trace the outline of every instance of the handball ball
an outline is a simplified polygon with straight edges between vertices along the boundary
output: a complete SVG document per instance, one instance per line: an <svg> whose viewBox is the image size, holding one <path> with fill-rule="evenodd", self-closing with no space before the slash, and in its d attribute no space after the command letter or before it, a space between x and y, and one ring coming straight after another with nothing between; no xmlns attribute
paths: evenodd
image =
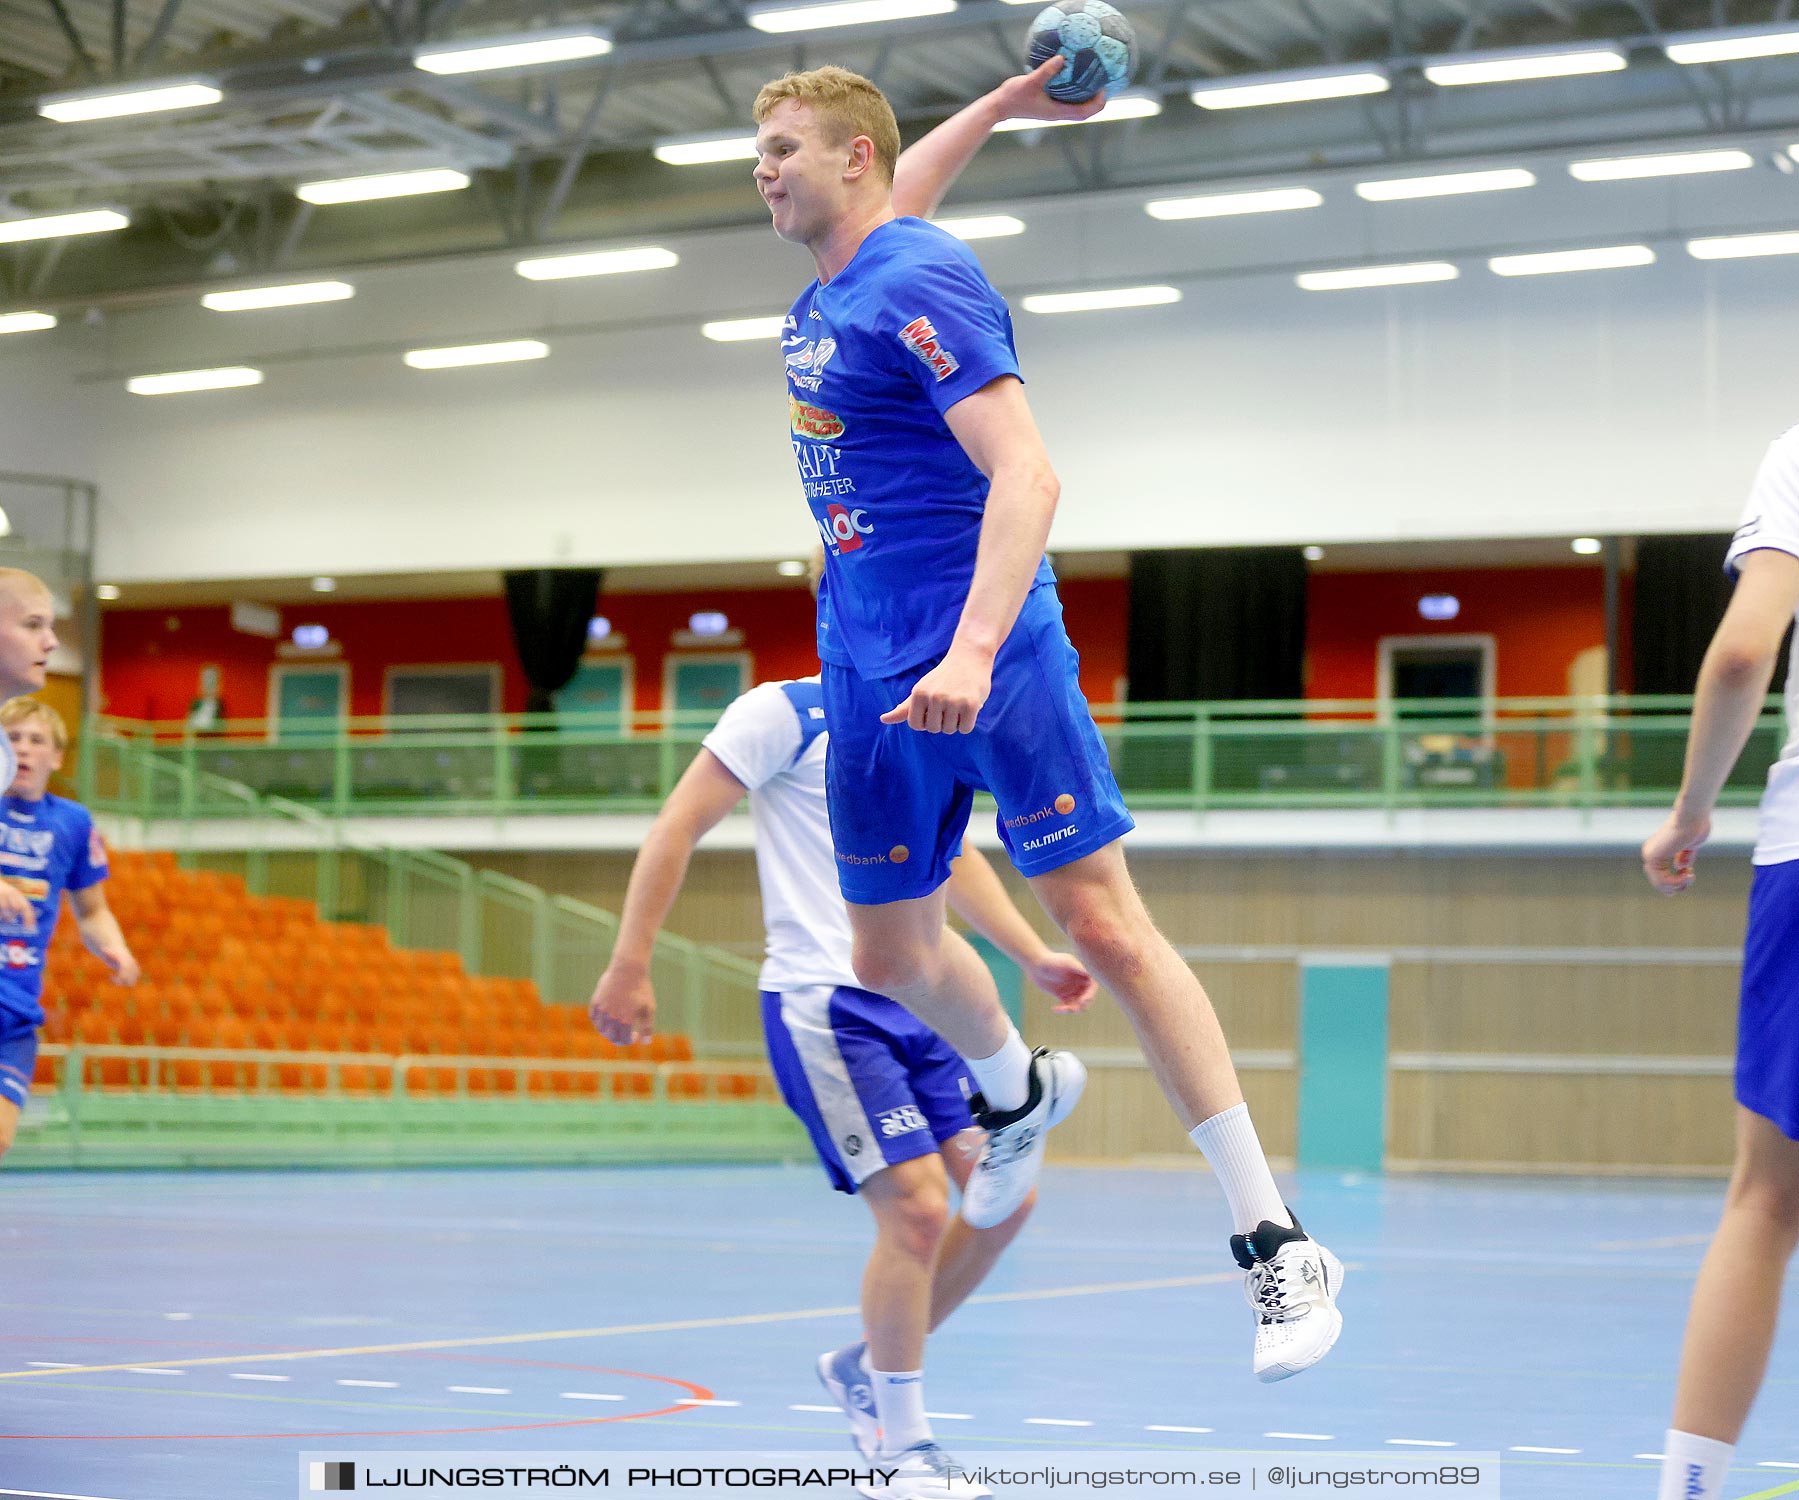
<svg viewBox="0 0 1799 1500"><path fill-rule="evenodd" d="M1083 103L1102 90L1112 94L1128 85L1136 68L1136 44L1133 27L1115 7L1103 0L1063 0L1042 10L1032 22L1027 64L1034 70L1058 54L1065 60L1062 70L1045 87L1051 97L1066 103Z"/></svg>

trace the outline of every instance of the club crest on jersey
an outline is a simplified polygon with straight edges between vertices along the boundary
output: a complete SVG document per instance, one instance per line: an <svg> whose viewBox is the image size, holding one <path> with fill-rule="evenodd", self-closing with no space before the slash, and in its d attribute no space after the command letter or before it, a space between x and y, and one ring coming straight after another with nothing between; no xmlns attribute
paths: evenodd
<svg viewBox="0 0 1799 1500"><path fill-rule="evenodd" d="M828 441L842 436L845 430L844 422L835 414L790 397L790 428L793 435L820 441Z"/></svg>
<svg viewBox="0 0 1799 1500"><path fill-rule="evenodd" d="M935 380L940 381L959 369L959 362L942 344L935 328L927 317L920 316L903 327L900 333L901 341L932 370Z"/></svg>

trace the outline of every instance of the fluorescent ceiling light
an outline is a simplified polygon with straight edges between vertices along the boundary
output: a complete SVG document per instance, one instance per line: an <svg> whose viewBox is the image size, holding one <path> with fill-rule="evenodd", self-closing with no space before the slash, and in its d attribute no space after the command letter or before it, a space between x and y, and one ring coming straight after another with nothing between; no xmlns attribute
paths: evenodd
<svg viewBox="0 0 1799 1500"><path fill-rule="evenodd" d="M1022 300L1026 310L1034 313L1048 314L1155 306L1177 302L1182 298L1179 289L1166 286L1143 286L1108 290L1027 296Z"/></svg>
<svg viewBox="0 0 1799 1500"><path fill-rule="evenodd" d="M313 577L310 581L310 587L313 592L324 593L336 592L338 586L337 581L334 577L320 575Z"/></svg>
<svg viewBox="0 0 1799 1500"><path fill-rule="evenodd" d="M1446 59L1424 65L1423 71L1428 81L1441 87L1565 77L1621 70L1627 67L1627 60L1621 48L1613 45L1562 50L1518 52L1458 59Z"/></svg>
<svg viewBox="0 0 1799 1500"><path fill-rule="evenodd" d="M1098 113L1084 120L1011 118L1003 121L994 127L994 133L1023 132L1074 125L1109 123L1125 120L1153 117L1161 114L1162 106L1158 98L1142 94L1120 94L1110 98Z"/></svg>
<svg viewBox="0 0 1799 1500"><path fill-rule="evenodd" d="M1683 65L1706 64L1799 53L1799 31L1790 27L1773 30L1737 30L1689 33L1665 41L1664 50L1670 61Z"/></svg>
<svg viewBox="0 0 1799 1500"><path fill-rule="evenodd" d="M1622 245L1598 248L1494 257L1487 262L1494 273L1504 276L1523 276L1642 266L1652 264L1656 259L1654 251L1646 245Z"/></svg>
<svg viewBox="0 0 1799 1500"><path fill-rule="evenodd" d="M1537 179L1532 172L1518 167L1363 182L1355 185L1357 195L1367 201L1390 201L1526 188L1535 185Z"/></svg>
<svg viewBox="0 0 1799 1500"><path fill-rule="evenodd" d="M762 31L776 34L887 21L949 13L957 10L957 0L834 0L830 3L795 6L783 5L762 7L751 11L747 18L752 26Z"/></svg>
<svg viewBox="0 0 1799 1500"><path fill-rule="evenodd" d="M783 315L705 322L700 330L707 339L719 342L735 342L779 337L787 322Z"/></svg>
<svg viewBox="0 0 1799 1500"><path fill-rule="evenodd" d="M47 330L57 326L57 318L52 314L33 311L23 311L7 314L0 314L0 334Z"/></svg>
<svg viewBox="0 0 1799 1500"><path fill-rule="evenodd" d="M14 242L120 230L129 226L130 218L122 212L110 209L98 209L0 221L0 243Z"/></svg>
<svg viewBox="0 0 1799 1500"><path fill-rule="evenodd" d="M414 66L434 74L451 75L524 67L577 60L604 55L612 50L612 42L589 27L576 31L432 48L415 53Z"/></svg>
<svg viewBox="0 0 1799 1500"><path fill-rule="evenodd" d="M1741 235L1698 238L1687 241L1687 250L1693 257L1704 260L1745 258L1773 255L1799 254L1799 230Z"/></svg>
<svg viewBox="0 0 1799 1500"><path fill-rule="evenodd" d="M164 82L123 89L88 90L50 95L40 100L37 107L40 115L55 121L68 123L199 107L216 103L223 99L222 91L211 82L191 79L177 82Z"/></svg>
<svg viewBox="0 0 1799 1500"><path fill-rule="evenodd" d="M466 173L452 169L424 169L303 183L294 190L303 201L319 205L347 203L459 190L469 187L470 179Z"/></svg>
<svg viewBox="0 0 1799 1500"><path fill-rule="evenodd" d="M116 600L121 597L121 589L116 585L105 583L100 583L95 586L95 594L98 599L107 601Z"/></svg>
<svg viewBox="0 0 1799 1500"><path fill-rule="evenodd" d="M1302 549L1302 554L1306 561L1321 561L1325 556L1325 550L1322 546L1314 545L1308 545Z"/></svg>
<svg viewBox="0 0 1799 1500"><path fill-rule="evenodd" d="M1456 266L1447 262L1420 262L1300 273L1296 278L1299 288L1310 291L1323 291L1381 287L1454 280L1461 274Z"/></svg>
<svg viewBox="0 0 1799 1500"><path fill-rule="evenodd" d="M1025 231L1025 223L1011 215L989 215L933 220L937 227L964 241L1018 235Z"/></svg>
<svg viewBox="0 0 1799 1500"><path fill-rule="evenodd" d="M1747 169L1754 165L1754 159L1748 152L1733 149L1585 160L1570 163L1569 173L1580 181L1606 181L1704 173Z"/></svg>
<svg viewBox="0 0 1799 1500"><path fill-rule="evenodd" d="M1310 188L1285 188L1156 200L1146 204L1146 211L1151 217L1166 221L1295 210L1320 206L1324 201L1322 195Z"/></svg>
<svg viewBox="0 0 1799 1500"><path fill-rule="evenodd" d="M406 352L403 357L405 363L415 369L430 370L540 359L549 353L549 346L540 340L514 340L473 345L419 349Z"/></svg>
<svg viewBox="0 0 1799 1500"><path fill-rule="evenodd" d="M231 290L204 294L201 299L203 307L217 311L235 311L285 307L349 299L354 295L353 285L339 281L323 281Z"/></svg>
<svg viewBox="0 0 1799 1500"><path fill-rule="evenodd" d="M519 275L532 280L550 280L635 272L669 268L678 264L679 256L665 248L650 246L617 250L528 259L518 262L515 269Z"/></svg>
<svg viewBox="0 0 1799 1500"><path fill-rule="evenodd" d="M777 573L784 577L804 577L808 570L808 564L802 560L791 559L782 561L777 564Z"/></svg>
<svg viewBox="0 0 1799 1500"><path fill-rule="evenodd" d="M755 160L759 154L755 136L738 133L712 134L669 138L659 142L654 149L655 159L671 165L693 165Z"/></svg>
<svg viewBox="0 0 1799 1500"><path fill-rule="evenodd" d="M1235 81L1222 81L1196 86L1189 95L1195 105L1210 110L1233 109L1343 98L1388 92L1391 81L1383 71L1365 68L1351 70L1314 70Z"/></svg>
<svg viewBox="0 0 1799 1500"><path fill-rule="evenodd" d="M1578 555L1586 556L1599 555L1603 550L1603 543L1599 538L1582 537L1571 540L1571 551Z"/></svg>
<svg viewBox="0 0 1799 1500"><path fill-rule="evenodd" d="M128 379L127 388L130 393L142 395L159 395L184 393L258 385L264 380L263 372L255 368L236 366L152 374Z"/></svg>

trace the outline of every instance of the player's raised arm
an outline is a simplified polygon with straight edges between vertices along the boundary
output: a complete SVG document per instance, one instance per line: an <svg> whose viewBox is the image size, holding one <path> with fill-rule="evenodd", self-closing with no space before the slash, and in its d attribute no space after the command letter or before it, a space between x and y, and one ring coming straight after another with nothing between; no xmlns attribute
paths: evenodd
<svg viewBox="0 0 1799 1500"><path fill-rule="evenodd" d="M882 716L882 721L934 733L970 733L991 689L992 661L1011 630L1042 560L1059 495L1059 485L1018 378L1006 376L994 380L948 409L944 420L970 459L990 481L979 538L975 570L951 645L941 663L917 682L907 699Z"/></svg>
<svg viewBox="0 0 1799 1500"><path fill-rule="evenodd" d="M597 984L589 1006L590 1016L603 1037L621 1045L648 1039L653 1028L656 1004L649 974L654 942L681 889L693 852L701 838L736 806L746 793L746 788L710 749L702 748L662 807L632 866L613 955Z"/></svg>
<svg viewBox="0 0 1799 1500"><path fill-rule="evenodd" d="M1104 107L1107 98L1103 92L1084 102L1072 105L1053 100L1043 88L1066 64L1058 54L1032 72L1014 76L951 117L900 154L895 168L892 199L896 215L930 218L948 190L1001 122L1016 118L1065 123L1090 119Z"/></svg>
<svg viewBox="0 0 1799 1500"><path fill-rule="evenodd" d="M1799 605L1799 556L1769 548L1747 553L1739 564L1739 582L1700 669L1681 789L1667 821L1644 844L1642 854L1646 877L1663 894L1676 894L1693 883L1693 854L1709 834L1716 799L1743 749L1765 702L1783 637Z"/></svg>
<svg viewBox="0 0 1799 1500"><path fill-rule="evenodd" d="M953 862L946 890L948 903L966 922L1022 968L1034 984L1054 999L1056 1012L1074 1012L1086 1009L1098 988L1077 956L1052 950L1013 903L991 863L981 851L965 841L961 855Z"/></svg>
<svg viewBox="0 0 1799 1500"><path fill-rule="evenodd" d="M135 985L141 976L141 969L124 936L116 916L109 907L102 885L94 885L68 893L83 945L112 972L115 983L127 986Z"/></svg>

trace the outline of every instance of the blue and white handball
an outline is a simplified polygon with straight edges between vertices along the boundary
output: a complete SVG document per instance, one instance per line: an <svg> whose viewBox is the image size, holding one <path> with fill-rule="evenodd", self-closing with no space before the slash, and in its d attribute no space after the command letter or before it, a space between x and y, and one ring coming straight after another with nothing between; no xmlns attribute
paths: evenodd
<svg viewBox="0 0 1799 1500"><path fill-rule="evenodd" d="M1136 68L1136 39L1130 22L1107 0L1060 0L1041 11L1032 23L1027 62L1033 70L1058 54L1066 60L1063 68L1045 87L1051 97L1066 103L1083 103L1102 90L1114 95L1130 83Z"/></svg>

